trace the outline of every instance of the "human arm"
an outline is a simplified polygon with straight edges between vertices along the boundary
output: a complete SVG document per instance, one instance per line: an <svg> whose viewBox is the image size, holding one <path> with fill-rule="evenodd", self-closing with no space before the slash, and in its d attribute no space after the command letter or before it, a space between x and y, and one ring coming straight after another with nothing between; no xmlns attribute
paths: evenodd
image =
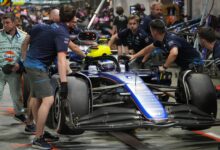
<svg viewBox="0 0 220 150"><path fill-rule="evenodd" d="M160 71L164 71L168 68L169 68L171 64L175 61L178 55L178 48L177 47L173 47L170 51L170 52L164 64L161 66L159 68Z"/></svg>
<svg viewBox="0 0 220 150"><path fill-rule="evenodd" d="M130 61L142 56L147 55L149 55L155 47L153 43L149 45L144 48L137 53L133 55L131 55Z"/></svg>
<svg viewBox="0 0 220 150"><path fill-rule="evenodd" d="M84 58L85 57L87 56L81 51L81 50L78 45L75 44L71 41L70 40L68 47L74 52Z"/></svg>
<svg viewBox="0 0 220 150"><path fill-rule="evenodd" d="M19 62L15 63L14 67L12 69L13 72L16 72L17 71L22 73L24 70L23 64L23 60L26 58L26 54L30 41L30 35L27 34L24 40L21 45L21 58L17 61Z"/></svg>
<svg viewBox="0 0 220 150"><path fill-rule="evenodd" d="M117 30L117 29L116 25L113 25L112 30L112 35L116 34Z"/></svg>
<svg viewBox="0 0 220 150"><path fill-rule="evenodd" d="M116 40L119 38L118 35L119 34L114 34L110 39L108 43L108 46L111 47L115 41Z"/></svg>
<svg viewBox="0 0 220 150"><path fill-rule="evenodd" d="M60 78L61 84L63 82L67 82L66 71L66 67L67 69L66 64L67 64L66 61L66 52L61 52L63 51L59 52L58 53L58 70Z"/></svg>
<svg viewBox="0 0 220 150"><path fill-rule="evenodd" d="M30 35L27 34L23 42L22 41L21 50L21 58L24 60L26 58L26 54L30 41Z"/></svg>

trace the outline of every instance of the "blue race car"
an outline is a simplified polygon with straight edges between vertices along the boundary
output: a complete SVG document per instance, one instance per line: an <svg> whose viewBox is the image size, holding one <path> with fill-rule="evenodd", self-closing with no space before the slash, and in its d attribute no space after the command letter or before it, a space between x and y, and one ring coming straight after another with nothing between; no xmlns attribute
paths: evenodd
<svg viewBox="0 0 220 150"><path fill-rule="evenodd" d="M54 87L55 102L49 115L48 122L48 126L57 129L58 133L63 134L79 134L86 130L106 131L119 130L129 130L137 128L154 127L180 127L191 130L194 129L206 129L219 124L219 120L216 120L217 108L217 101L216 92L211 80L206 74L198 73L189 70L181 74L178 80L178 87L170 86L172 74L168 72L163 73L159 73L157 69L141 70L129 70L128 61L127 57L118 58L124 61L124 67L118 63L114 56L99 56L101 57L90 58L85 61L82 69L76 70L75 65L70 65L73 72L68 75L68 87L69 91L67 100L61 100L59 96L59 78L58 74L52 75L51 81ZM176 102L170 102L164 99L164 95L175 98ZM175 92L175 95L170 94L170 92Z"/></svg>
<svg viewBox="0 0 220 150"><path fill-rule="evenodd" d="M61 134L80 134L87 130L103 131L126 130L131 130L136 128L157 127L163 128L168 127L179 127L190 130L195 129L206 129L220 124L216 118L217 110L217 101L216 92L211 80L208 75L196 72L190 70L183 72L179 75L177 87L170 86L171 84L172 73L168 72L163 73L159 73L157 67L153 67L149 69L141 70L129 70L129 60L127 56L122 56L117 59L111 55L102 55L93 57L89 57L81 64L80 60L75 58L76 55L69 53L70 66L72 73L68 73L68 98L62 101L59 96L59 75L51 68L51 82L54 88L54 93L55 101L50 111L47 122L48 127L55 129ZM87 39L78 39L82 42L85 41L90 44L91 39L89 35ZM91 45L82 45L87 51ZM175 101L173 102L167 101L171 96ZM24 87L28 88L28 82L26 82ZM86 36L77 36L85 38ZM85 35L85 32L80 35ZM94 36L96 34L90 34ZM27 89L23 91L29 91Z"/></svg>

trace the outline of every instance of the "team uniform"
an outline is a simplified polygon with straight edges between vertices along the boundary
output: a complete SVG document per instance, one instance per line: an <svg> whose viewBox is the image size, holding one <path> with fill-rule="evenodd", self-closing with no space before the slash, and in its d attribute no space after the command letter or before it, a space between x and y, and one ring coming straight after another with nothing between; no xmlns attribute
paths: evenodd
<svg viewBox="0 0 220 150"><path fill-rule="evenodd" d="M10 91L11 96L12 98L15 111L16 115L18 115L22 114L23 107L20 99L21 97L21 74L14 72L9 73L11 74L5 74L2 70L2 68L6 65L14 65L20 61L21 55L21 46L27 34L19 29L16 29L16 32L14 36L11 35L6 33L4 30L0 30L0 77L0 100L2 100L3 93L4 89L4 86L8 83Z"/></svg>
<svg viewBox="0 0 220 150"><path fill-rule="evenodd" d="M169 55L170 50L175 47L179 48L178 49L178 54L176 59L175 62L181 69L182 71L188 69L190 69L189 68L191 64L195 64L202 63L202 61L199 52L196 51L196 49L194 49L192 45L191 45L183 38L171 33L166 33L164 38L163 42L154 41L154 46L157 47L161 48L164 52L165 54Z"/></svg>
<svg viewBox="0 0 220 150"><path fill-rule="evenodd" d="M214 45L213 51L213 55L214 61L217 66L219 69L220 71L220 41L216 41Z"/></svg>
<svg viewBox="0 0 220 150"><path fill-rule="evenodd" d="M35 97L40 99L48 96L52 96L53 92L52 88L50 84L50 80L48 76L48 68L53 62L57 56L58 51L59 52L67 52L69 41L69 34L68 29L66 25L62 23L58 24L56 23L50 24L52 25L41 24L34 26L30 32L30 44L24 64L30 80L31 87L33 87L33 89L31 89L32 93L32 97ZM44 90L39 90L39 89L43 89Z"/></svg>
<svg viewBox="0 0 220 150"><path fill-rule="evenodd" d="M158 19L151 15L147 15L143 17L143 20L142 18L140 24L140 28L142 28L146 33L151 34L150 29L150 22L155 19Z"/></svg>
<svg viewBox="0 0 220 150"><path fill-rule="evenodd" d="M124 29L126 29L127 28L128 18L124 15L120 16L116 16L113 22L113 25L115 25L117 30L117 34L118 33ZM117 39L116 45L118 46L122 45L122 43L120 39L118 41Z"/></svg>
<svg viewBox="0 0 220 150"><path fill-rule="evenodd" d="M125 42L126 44L129 48L129 49L133 49L135 53L139 52L142 49L149 44L150 44L151 40L150 42L149 37L147 33L145 32L140 28L139 27L134 35L131 30L127 28L128 29L125 29L118 33L119 40L120 38L124 44Z"/></svg>
<svg viewBox="0 0 220 150"><path fill-rule="evenodd" d="M121 39L123 43L123 45L127 45L129 49L135 50L134 51L135 53L139 52L141 50L152 42L149 38L149 36L145 31L140 28L139 27L134 35L131 30L127 28L128 29L125 29L118 33L119 40L120 39ZM133 65L130 66L130 68L140 68L142 58L137 58Z"/></svg>

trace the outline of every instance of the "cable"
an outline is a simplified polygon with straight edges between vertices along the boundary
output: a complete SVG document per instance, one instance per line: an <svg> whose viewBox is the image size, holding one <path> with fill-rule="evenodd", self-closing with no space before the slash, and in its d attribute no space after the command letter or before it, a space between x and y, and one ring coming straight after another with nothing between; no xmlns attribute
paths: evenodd
<svg viewBox="0 0 220 150"><path fill-rule="evenodd" d="M215 0L212 0L212 4L210 9L206 17L206 19L209 17L212 10L214 6L215 2Z"/></svg>

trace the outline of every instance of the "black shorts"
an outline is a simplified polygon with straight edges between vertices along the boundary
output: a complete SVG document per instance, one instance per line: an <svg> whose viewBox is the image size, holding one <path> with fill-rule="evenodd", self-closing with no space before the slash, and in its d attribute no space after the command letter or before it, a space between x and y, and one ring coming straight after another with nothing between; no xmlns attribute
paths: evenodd
<svg viewBox="0 0 220 150"><path fill-rule="evenodd" d="M122 46L123 44L121 40L119 39L116 40L116 45L118 46Z"/></svg>

